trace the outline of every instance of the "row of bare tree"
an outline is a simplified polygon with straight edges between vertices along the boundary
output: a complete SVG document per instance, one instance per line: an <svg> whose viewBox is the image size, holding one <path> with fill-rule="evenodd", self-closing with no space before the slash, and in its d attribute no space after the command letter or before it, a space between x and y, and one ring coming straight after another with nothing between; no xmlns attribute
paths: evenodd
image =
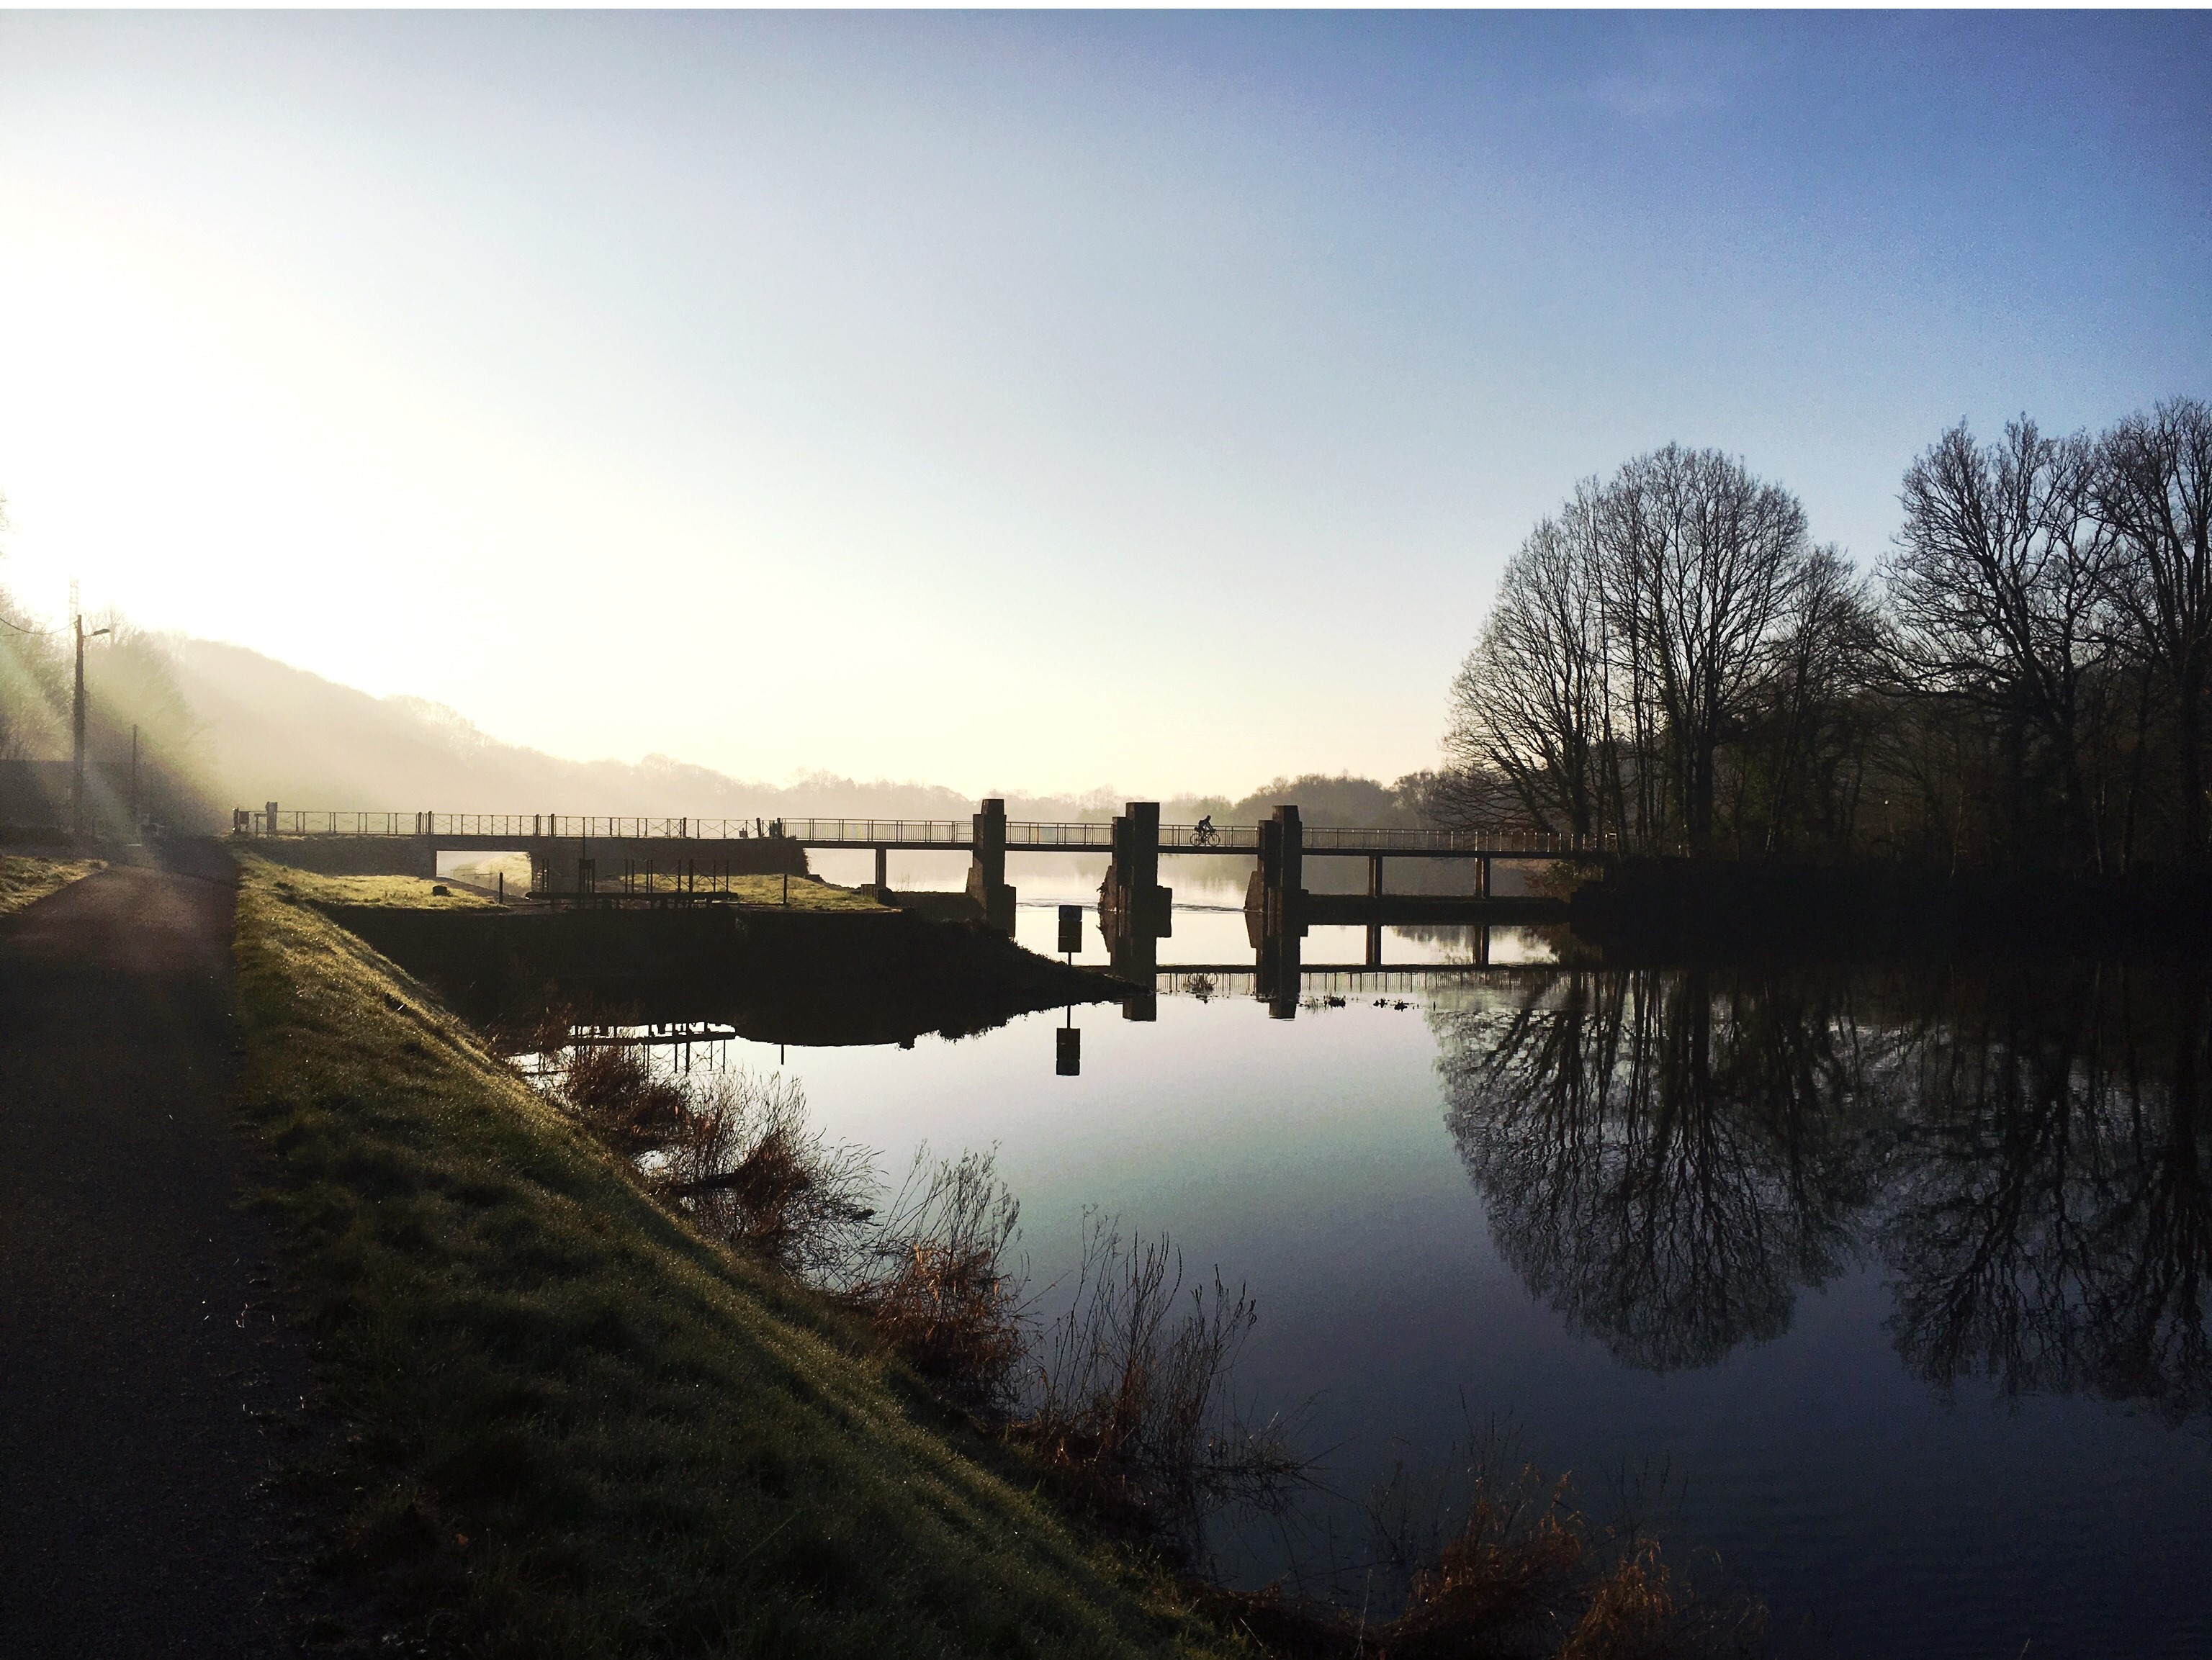
<svg viewBox="0 0 2212 1660"><path fill-rule="evenodd" d="M1625 851L1744 856L1886 853L1960 863L2118 870L2139 863L2202 863L2208 855L2206 682L2212 677L2212 404L2181 397L2098 433L2049 438L2025 417L1984 445L1961 423L1911 464L1902 487L1903 522L1889 559L1862 578L1837 548L1814 542L1796 497L1720 453L1669 446L1583 484L1522 543L1453 688L1444 810L1465 820L1511 818Z"/></svg>

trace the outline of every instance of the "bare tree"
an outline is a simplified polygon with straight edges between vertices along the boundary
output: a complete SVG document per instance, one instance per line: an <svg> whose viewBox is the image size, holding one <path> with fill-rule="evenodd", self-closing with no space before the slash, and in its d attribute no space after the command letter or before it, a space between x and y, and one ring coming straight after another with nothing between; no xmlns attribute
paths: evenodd
<svg viewBox="0 0 2212 1660"><path fill-rule="evenodd" d="M1899 663L1915 689L1968 703L1997 721L2005 765L2005 821L2019 852L2029 838L2032 744L2048 749L2068 854L2078 862L2095 856L2079 743L2086 678L2103 656L2102 611L2108 539L2091 509L2098 471L2097 446L2084 435L2047 439L2023 415L1994 445L1978 445L1962 421L1915 461L1905 474L1901 498L1905 517L1885 577L1897 625Z"/></svg>
<svg viewBox="0 0 2212 1660"><path fill-rule="evenodd" d="M1670 447L1631 462L1605 485L1591 480L1533 531L1508 567L1478 642L1455 683L1448 750L1460 775L1504 779L1532 821L1587 839L1613 833L1646 850L1670 844L1680 830L1701 851L1711 845L1719 748L1743 728L1768 694L1779 648L1817 566L1797 500L1721 453Z"/></svg>
<svg viewBox="0 0 2212 1660"><path fill-rule="evenodd" d="M2203 757L2206 681L2212 669L2212 405L2185 397L2160 403L2150 415L2130 415L2105 438L2094 491L2095 512L2118 545L2107 589L2151 665L2169 682L2177 742L2184 859L2201 863L2207 853L2207 813Z"/></svg>
<svg viewBox="0 0 2212 1660"><path fill-rule="evenodd" d="M1671 445L1624 465L1605 492L1601 519L1613 638L1624 651L1631 701L1630 718L1638 748L1661 766L1692 849L1709 851L1712 843L1717 757L1722 744L1753 712L1765 694L1778 633L1786 626L1812 557L1803 508L1790 491L1759 480L1733 457Z"/></svg>
<svg viewBox="0 0 2212 1660"><path fill-rule="evenodd" d="M2140 855L2212 860L2212 403L2179 398L2096 436L2046 436L2025 415L1987 443L1960 423L1912 462L1902 482L1903 524L1876 583L1860 580L1838 550L1813 546L1798 500L1725 454L1669 445L1583 484L1517 552L1454 688L1449 767L1433 794L1456 818L1513 816L1632 851L1847 853L1875 845L1952 864L2032 860L2123 871Z"/></svg>
<svg viewBox="0 0 2212 1660"><path fill-rule="evenodd" d="M1796 827L1815 833L1832 848L1848 844L1856 818L1857 797L1869 760L1863 721L1853 719L1854 707L1863 704L1887 654L1883 622L1868 585L1835 546L1814 548L1796 585L1790 618L1777 642L1773 676L1768 691L1768 740L1759 757L1766 798L1762 840L1769 854L1782 851Z"/></svg>
<svg viewBox="0 0 2212 1660"><path fill-rule="evenodd" d="M1455 774L1470 780L1492 775L1505 783L1531 823L1589 842L1601 827L1595 753L1607 722L1601 674L1605 647L1586 488L1559 517L1540 522L1507 567L1476 645L1455 677L1446 746Z"/></svg>

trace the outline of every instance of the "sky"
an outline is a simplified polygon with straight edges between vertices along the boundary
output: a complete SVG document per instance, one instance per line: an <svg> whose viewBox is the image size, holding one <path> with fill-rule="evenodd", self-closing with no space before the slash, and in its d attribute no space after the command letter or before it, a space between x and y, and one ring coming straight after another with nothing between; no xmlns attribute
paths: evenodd
<svg viewBox="0 0 2212 1660"><path fill-rule="evenodd" d="M1905 465L1954 421L2073 429L2212 386L2212 20L2201 14L0 14L0 579L33 614L62 615L69 582L142 626L239 642L354 686L446 702L497 736L579 758L664 754L762 779L818 768L967 789L1237 791L1309 770L1391 776L1435 763L1448 689L1507 557L1577 481L1668 441L1722 448L1802 495L1815 532L1869 568L1887 547Z"/></svg>

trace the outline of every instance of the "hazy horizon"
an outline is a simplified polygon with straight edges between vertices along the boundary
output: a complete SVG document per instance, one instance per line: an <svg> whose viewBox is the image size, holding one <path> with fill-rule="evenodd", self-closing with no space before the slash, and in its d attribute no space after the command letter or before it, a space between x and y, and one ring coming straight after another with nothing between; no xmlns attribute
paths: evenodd
<svg viewBox="0 0 2212 1660"><path fill-rule="evenodd" d="M958 817L984 795L1006 797L1017 817L1059 817L1116 809L1127 800L1251 802L1294 776L1280 772L1200 791L1153 793L1107 781L1078 791L1034 790L1010 779L976 793L922 777L854 777L817 766L774 779L730 774L678 755L560 757L488 734L463 711L401 693L377 696L237 645L171 634L160 641L175 670L177 688L192 715L191 770L222 807L259 807L273 795L286 809L611 814L625 815ZM1329 821L1330 791L1308 791L1307 806ZM1395 779L1336 775L1348 784L1390 786ZM1382 821L1392 814L1361 810L1352 816Z"/></svg>
<svg viewBox="0 0 2212 1660"><path fill-rule="evenodd" d="M2212 21L2170 14L13 15L0 19L0 485L12 519L0 581L40 616L60 615L69 579L145 627L234 642L349 686L447 705L499 739L564 758L676 756L738 779L831 773L1079 794L1108 779L1155 797L1315 772L1390 779L1434 763L1449 686L1506 557L1577 480L1670 439L1724 449L1803 497L1814 530L1867 566L1886 549L1903 468L1954 420L2088 427L2212 381L2203 271L2212 268L2212 122L2202 82Z"/></svg>

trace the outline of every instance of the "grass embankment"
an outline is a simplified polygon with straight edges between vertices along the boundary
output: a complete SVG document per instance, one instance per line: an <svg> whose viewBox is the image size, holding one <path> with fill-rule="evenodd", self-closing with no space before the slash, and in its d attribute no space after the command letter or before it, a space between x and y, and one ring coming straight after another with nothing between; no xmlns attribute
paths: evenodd
<svg viewBox="0 0 2212 1660"><path fill-rule="evenodd" d="M0 918L16 912L69 885L106 867L103 860L58 860L31 856L0 855Z"/></svg>
<svg viewBox="0 0 2212 1660"><path fill-rule="evenodd" d="M281 898L335 905L375 906L404 909L482 909L495 906L495 900L465 886L416 876L392 875L319 875L270 862L249 852L240 860L242 869L269 885Z"/></svg>
<svg viewBox="0 0 2212 1660"><path fill-rule="evenodd" d="M262 859L249 852L246 862L264 865L278 882L290 885L290 891L323 903L416 908L472 908L495 904L483 877L471 874L437 879L401 875L322 875ZM637 875L626 891L602 885L602 896L673 894L689 891L697 899L722 898L740 906L817 911L872 911L887 908L868 895L809 876L756 874L699 878L688 891L681 878L666 873ZM526 900L527 889L520 884L509 884L510 905Z"/></svg>
<svg viewBox="0 0 2212 1660"><path fill-rule="evenodd" d="M871 896L808 876L755 874L723 876L697 877L689 890L698 898L725 897L733 903L750 907L782 907L787 904L791 910L871 911L886 909ZM632 891L641 894L687 892L682 878L667 873L639 875L633 880Z"/></svg>
<svg viewBox="0 0 2212 1660"><path fill-rule="evenodd" d="M248 863L240 885L237 942L252 1113L273 1153L268 1203L287 1231L310 1305L324 1403L351 1432L319 1481L341 1515L336 1557L439 1645L485 1656L1134 1654L1223 1652L1165 1584L1069 1530L1023 1482L1022 1466L964 1428L859 1325L787 1280L708 1243L641 1192L620 1160L595 1146L398 971L304 901L339 896L325 879Z"/></svg>

